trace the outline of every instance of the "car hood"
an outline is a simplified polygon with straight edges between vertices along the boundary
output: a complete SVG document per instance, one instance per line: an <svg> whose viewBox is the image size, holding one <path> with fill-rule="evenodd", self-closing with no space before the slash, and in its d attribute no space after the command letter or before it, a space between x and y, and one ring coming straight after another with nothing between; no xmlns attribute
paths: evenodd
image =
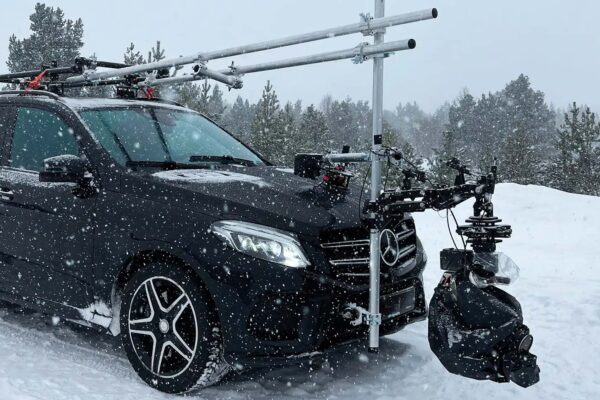
<svg viewBox="0 0 600 400"><path fill-rule="evenodd" d="M344 193L333 192L317 185L319 181L298 177L289 169L268 166L254 167L224 166L217 169L186 169L158 172L144 176L146 191L159 190L162 194L153 198L164 198L172 204L175 196L177 205L212 216L216 219L234 219L257 223L305 235L316 235L326 228L336 228L355 227L361 225L360 216L360 188L356 182Z"/></svg>

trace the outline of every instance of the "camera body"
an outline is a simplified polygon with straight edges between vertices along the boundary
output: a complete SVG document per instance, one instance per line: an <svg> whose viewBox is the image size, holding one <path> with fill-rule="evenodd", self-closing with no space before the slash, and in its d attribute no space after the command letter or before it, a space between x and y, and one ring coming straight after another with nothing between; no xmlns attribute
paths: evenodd
<svg viewBox="0 0 600 400"><path fill-rule="evenodd" d="M440 253L440 268L445 271L454 272L459 272L464 270L473 263L473 258L474 254L472 250L468 250L449 248L445 248Z"/></svg>

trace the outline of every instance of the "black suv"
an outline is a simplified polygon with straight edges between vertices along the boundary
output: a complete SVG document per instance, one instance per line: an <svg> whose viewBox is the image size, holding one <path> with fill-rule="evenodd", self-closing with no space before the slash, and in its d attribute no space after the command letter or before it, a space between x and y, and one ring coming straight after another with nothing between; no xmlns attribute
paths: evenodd
<svg viewBox="0 0 600 400"><path fill-rule="evenodd" d="M368 228L361 220L359 187L351 187L344 196L331 196L312 181L275 166L205 117L186 108L160 101L60 97L47 92L0 92L0 294L7 299L80 323L101 325L121 338L131 365L146 383L162 391L180 393L218 381L234 365L239 369L290 362L310 357L336 345L368 336L367 326L356 321L349 305L368 306ZM427 261L416 235L413 219L391 220L382 232L382 335L390 334L427 315L421 275Z"/></svg>

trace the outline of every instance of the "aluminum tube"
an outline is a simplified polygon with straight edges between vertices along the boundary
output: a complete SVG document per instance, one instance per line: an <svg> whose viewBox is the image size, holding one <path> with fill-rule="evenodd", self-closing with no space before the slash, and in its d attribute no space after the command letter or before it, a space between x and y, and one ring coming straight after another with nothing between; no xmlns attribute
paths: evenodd
<svg viewBox="0 0 600 400"><path fill-rule="evenodd" d="M206 69L201 69L197 74L191 75L186 75L171 77L157 79L140 82L137 86L155 86L169 84L176 84L204 79L208 78L223 83L232 88L239 89L243 87L243 82L237 77L229 76L217 71Z"/></svg>
<svg viewBox="0 0 600 400"><path fill-rule="evenodd" d="M193 56L181 57L173 59L163 60L151 63L136 65L131 66L114 70L98 72L87 71L87 72L81 75L67 78L66 83L74 83L90 81L95 81L135 74L157 70L170 68L175 66L191 64L198 61L198 56Z"/></svg>
<svg viewBox="0 0 600 400"><path fill-rule="evenodd" d="M254 44L205 53L201 57L203 61L268 50L341 36L384 28L436 18L438 14L437 9L433 8L385 18L376 18L367 22L362 22L324 30L272 40Z"/></svg>
<svg viewBox="0 0 600 400"><path fill-rule="evenodd" d="M225 69L218 71L205 69L194 75L184 75L176 77L162 78L138 84L141 86L154 86L164 84L173 84L205 79L207 77L224 83L234 88L241 88L241 82L238 78L230 76L236 74L242 75L252 73L299 66L353 58L357 56L361 56L365 57L377 55L383 55L391 52L412 49L416 46L416 42L412 39L386 43L379 46L367 45L359 46L349 49L283 60L245 66L237 66L233 69Z"/></svg>
<svg viewBox="0 0 600 400"><path fill-rule="evenodd" d="M195 54L195 55L162 60L157 62L132 66L113 71L91 72L78 76L68 78L67 82L71 83L101 80L146 72L154 70L195 63L201 61L205 61L262 51L346 35L425 20L438 17L436 8L419 11L385 18L376 18L370 21L352 24L330 29L326 29L310 33L292 36L276 40L272 40L244 46L234 47L228 49Z"/></svg>
<svg viewBox="0 0 600 400"><path fill-rule="evenodd" d="M370 232L370 262L369 260L370 271L369 312L371 316L371 322L369 328L369 350L373 352L378 351L379 346L380 302L380 233L378 227L373 227ZM373 137L372 146L373 154L378 154L382 144L383 108L383 86L384 58L376 55L373 59ZM375 202L379 197L381 185L381 163L379 157L372 157L371 174L371 184L370 201ZM384 16L385 4L385 0L375 0L375 18L381 18ZM384 30L377 30L374 36L374 47L382 46L384 41ZM371 217L374 222L376 215L372 214Z"/></svg>
<svg viewBox="0 0 600 400"><path fill-rule="evenodd" d="M327 154L323 157L330 162L365 162L370 161L370 153L335 153L333 154Z"/></svg>
<svg viewBox="0 0 600 400"><path fill-rule="evenodd" d="M232 69L219 71L226 75L233 74L245 74L277 69L293 67L312 64L353 58L357 56L363 56L365 57L397 51L412 49L416 46L416 42L412 39L396 41L383 44L378 46L372 45L358 46L354 48L344 50L288 59L246 66L236 66L233 70Z"/></svg>
<svg viewBox="0 0 600 400"><path fill-rule="evenodd" d="M380 244L380 234L379 230L375 228L370 230L370 279L369 283L370 287L369 294L369 312L370 316L369 325L369 352L377 352L379 348L379 326L381 322L379 310L380 308L380 300L379 296L380 292L380 267L379 263L381 255Z"/></svg>

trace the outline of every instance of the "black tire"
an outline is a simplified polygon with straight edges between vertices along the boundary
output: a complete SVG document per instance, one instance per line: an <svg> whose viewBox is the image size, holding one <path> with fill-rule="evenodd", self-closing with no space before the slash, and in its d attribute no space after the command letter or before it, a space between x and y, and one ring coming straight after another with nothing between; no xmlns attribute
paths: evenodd
<svg viewBox="0 0 600 400"><path fill-rule="evenodd" d="M145 266L133 274L125 286L122 295L120 319L121 333L124 347L129 360L137 374L150 386L167 393L186 393L216 383L229 371L222 355L222 343L219 324L207 293L197 282L197 278L190 272L183 268L164 262L154 262Z"/></svg>

